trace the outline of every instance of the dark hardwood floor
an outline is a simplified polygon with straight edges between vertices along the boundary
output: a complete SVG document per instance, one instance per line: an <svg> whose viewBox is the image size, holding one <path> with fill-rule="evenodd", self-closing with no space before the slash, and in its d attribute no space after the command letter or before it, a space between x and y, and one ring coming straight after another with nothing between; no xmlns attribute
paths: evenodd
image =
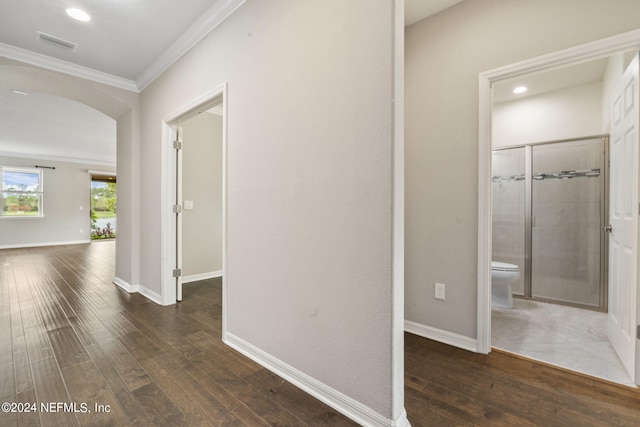
<svg viewBox="0 0 640 427"><path fill-rule="evenodd" d="M88 245L0 250L0 402L11 402L20 412L0 412L0 426L135 425L145 426L184 425L223 426L331 426L356 425L345 417L221 343L221 284L218 279L185 285L183 303L163 308L136 294L129 295L111 283L114 269L114 242L98 242ZM616 386L498 352L480 355L406 334L406 408L412 426L485 425L597 426L640 425L640 393L636 390ZM35 402L36 408L23 406Z"/></svg>

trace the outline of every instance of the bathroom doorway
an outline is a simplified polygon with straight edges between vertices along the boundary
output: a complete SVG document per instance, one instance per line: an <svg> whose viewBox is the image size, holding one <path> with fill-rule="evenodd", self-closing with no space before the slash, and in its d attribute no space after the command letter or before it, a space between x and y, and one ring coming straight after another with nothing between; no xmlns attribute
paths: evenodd
<svg viewBox="0 0 640 427"><path fill-rule="evenodd" d="M516 265L521 274L511 286L514 298L512 308L504 308L494 303L492 307L492 344L494 348L528 357L625 385L634 384L607 337L607 234L604 230L608 215L607 184L608 136L601 136L512 147L494 148L492 155L492 222L493 260Z"/></svg>
<svg viewBox="0 0 640 427"><path fill-rule="evenodd" d="M496 319L492 316L491 295L492 218L492 151L500 144L495 144L496 138L507 135L496 127L495 101L500 95L497 89L503 83L511 83L525 77L539 77L543 79L556 73L568 72L569 79L582 87L569 98L580 114L575 117L568 113L566 102L562 109L548 103L549 99L537 103L538 108L518 117L529 119L546 115L548 120L545 125L531 128L521 121L509 120L510 128L530 140L499 145L499 147L533 145L539 141L565 141L576 135L598 135L615 133L612 125L616 110L611 107L619 95L619 90L630 92L630 86L623 86L621 77L627 65L637 60L637 49L640 44L640 32L632 32L547 55L480 74L480 143L479 228L478 351L488 352L498 341L493 334L497 326ZM517 298L516 302L534 304L536 308L528 319L518 319L514 314L519 310L510 310L508 328L532 344L537 336L554 337L554 345L575 341L574 331L587 331L591 328L584 321L584 312L605 318L604 322L596 321L600 325L616 315L611 306L612 302L611 293L618 295L619 284L633 288L624 301L624 323L635 325L636 309L638 305L635 279L621 282L615 276L613 281L609 278L609 295L602 299L605 307L609 307L609 315L595 310L587 310L563 304L549 304L545 302ZM529 355L519 351L509 350L530 357L573 370L585 372L575 365L579 348L556 347L545 348L541 357L562 353L567 364ZM578 66L596 63L600 60L606 62L607 72L613 71L611 79L602 77L600 83L590 80L578 80L581 74L574 72ZM599 94L601 103L590 111L583 95L590 84L592 94ZM564 309L555 322L547 323L541 328L530 327L556 316L547 311L548 307ZM638 377L631 373L626 380L612 380L626 384L638 384ZM557 328L569 324L575 326L574 330L559 335ZM591 362L603 366L615 363L597 359L603 354L599 352ZM559 85L556 89L570 95L571 87ZM605 341L599 344L611 348L610 336L607 332ZM637 168L638 158L632 155L627 157L634 164L633 168ZM632 191L629 195L630 206L637 197ZM578 317L567 314L569 310L578 310ZM559 134L561 129L572 130L569 134ZM590 375L604 377L596 372L586 372ZM614 353L617 364L622 360ZM631 355L637 364L637 356Z"/></svg>
<svg viewBox="0 0 640 427"><path fill-rule="evenodd" d="M164 119L163 124L163 138L166 145L163 158L166 172L163 178L163 196L168 208L162 218L163 232L162 248L163 258L162 293L163 305L170 305L182 300L182 284L188 282L221 277L222 295L222 333L225 338L226 312L226 281L224 275L226 260L227 238L226 228L227 220L226 208L227 204L227 160L227 83L223 83L198 97ZM215 228L216 235L208 240L216 240L215 249L192 246L186 250L193 254L200 251L206 255L207 263L194 265L195 258L187 260L187 270L183 270L184 235L196 235L203 226L208 233ZM187 189L194 192L190 194L183 194L183 143L192 145L190 152L196 156L200 155L203 164L193 168L186 173L196 182ZM203 155L204 151L194 149L194 140L200 140L211 149L211 145L206 136L216 133L216 156ZM184 127L180 133L180 127L197 116L206 121L193 129L194 138L184 141ZM215 171L217 182L213 183L201 172L205 169ZM219 189L221 193L212 197L211 185ZM208 261L215 256L219 263L212 267ZM182 226L186 211L189 223L186 229ZM214 203L216 213L212 212L210 202ZM198 136L204 128L204 139ZM196 219L198 212L202 213L203 217ZM212 225L213 219L218 223L216 227ZM187 176L187 184L192 181ZM200 182L203 178L209 181ZM183 196L190 197L186 201Z"/></svg>

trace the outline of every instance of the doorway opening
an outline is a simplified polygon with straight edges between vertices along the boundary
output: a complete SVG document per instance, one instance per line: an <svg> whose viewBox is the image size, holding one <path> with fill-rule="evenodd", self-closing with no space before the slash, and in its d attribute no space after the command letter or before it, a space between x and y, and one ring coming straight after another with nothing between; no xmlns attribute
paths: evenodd
<svg viewBox="0 0 640 427"><path fill-rule="evenodd" d="M492 334L492 305L491 301L492 279L491 265L494 246L494 231L492 225L494 192L492 195L492 153L496 145L496 140L506 135L494 125L495 113L493 100L501 83L512 82L526 76L543 76L550 71L569 70L571 66L605 58L617 58L618 63L626 63L628 58L637 55L637 50L640 45L640 31L635 31L529 60L480 74L480 116L479 197L478 298L478 351L488 353L496 338ZM635 334L627 325L634 324L637 316L637 282L629 276L620 287L614 283L608 293L604 295L600 292L599 308L606 307L606 300L611 301L611 295L618 295L617 289L633 286L628 290L623 317L616 305L607 316L607 322L611 325L611 318L624 317L625 333L630 342L635 341ZM617 94L607 95L614 88L606 88L603 92L601 116L595 121L600 130L577 134L583 135L610 134L613 142L615 132L611 123L616 121L613 107ZM525 125L511 121L513 127L518 128L534 142L569 139L576 134L553 138L540 137L545 131L553 130L553 126L545 126L524 131ZM622 72L625 66L621 66L617 83L613 85L631 96L625 105L637 104L636 88L622 84ZM506 311L508 328L518 329L521 336L527 334L526 325L513 314L518 310ZM625 368L638 363L638 354L631 354L631 361L619 356ZM628 384L638 384L637 371L627 369L629 376ZM637 142L633 142L633 151L628 154L637 169ZM637 233L633 235L634 245L634 264L637 268ZM521 141L497 144L503 147L523 145ZM636 181L635 190L629 192L629 200L638 198ZM558 117L559 121L564 121L563 125L571 125L571 117ZM539 310L533 317L540 319L544 314ZM546 111L561 116L548 105ZM540 332L549 338L554 331ZM581 370L575 366L563 366L568 369ZM612 342L610 326L607 337ZM635 51L632 56L623 54L630 51ZM593 376L601 376L594 372L587 372ZM617 353L621 354L617 346L613 343ZM560 323L569 322L568 317ZM582 119L583 124L591 121ZM528 264L527 269L531 270L532 266ZM552 292L559 292L556 287ZM614 281L620 282L617 276Z"/></svg>
<svg viewBox="0 0 640 427"><path fill-rule="evenodd" d="M178 277L177 301L183 301L182 284L204 281L219 286L223 275L222 260L222 177L223 105L217 100L200 108L198 114L177 120L180 147L177 162L178 175L176 192L177 196L176 205L182 207L177 214L177 234L176 241L177 263L176 268L180 270Z"/></svg>
<svg viewBox="0 0 640 427"><path fill-rule="evenodd" d="M222 322L224 335L226 298L224 273L226 264L226 164L227 143L226 132L226 83L213 89L188 104L164 120L163 129L165 148L163 155L163 205L167 207L163 212L163 245L162 304L169 305L182 300L182 284L213 279L222 282Z"/></svg>
<svg viewBox="0 0 640 427"><path fill-rule="evenodd" d="M106 172L95 172L91 174L91 199L90 203L91 209L91 240L115 239L117 227L117 198L116 194L117 184L116 175Z"/></svg>

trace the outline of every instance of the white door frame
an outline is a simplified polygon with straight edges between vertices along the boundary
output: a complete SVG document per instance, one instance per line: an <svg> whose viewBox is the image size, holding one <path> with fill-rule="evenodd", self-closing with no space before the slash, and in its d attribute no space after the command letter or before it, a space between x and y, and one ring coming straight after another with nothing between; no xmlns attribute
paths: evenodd
<svg viewBox="0 0 640 427"><path fill-rule="evenodd" d="M492 85L496 82L514 77L605 57L626 51L640 48L640 29L624 33L524 61L487 71L479 74L479 165L478 188L478 260L477 351L484 354L491 352L491 263L492 245L491 156ZM636 304L636 311L640 308L640 304Z"/></svg>
<svg viewBox="0 0 640 427"><path fill-rule="evenodd" d="M176 280L173 276L173 270L176 266L176 216L173 212L172 207L176 198L176 181L177 177L176 164L176 151L173 147L173 133L172 129L179 120L184 120L199 113L202 108L218 102L222 103L222 120L223 126L222 147L222 261L223 275L222 279L223 287L222 315L223 331L223 339L226 328L226 323L227 243L227 103L227 90L228 84L225 82L213 88L164 118L162 122L162 133L163 147L162 151L161 230L161 305L167 305L176 304Z"/></svg>

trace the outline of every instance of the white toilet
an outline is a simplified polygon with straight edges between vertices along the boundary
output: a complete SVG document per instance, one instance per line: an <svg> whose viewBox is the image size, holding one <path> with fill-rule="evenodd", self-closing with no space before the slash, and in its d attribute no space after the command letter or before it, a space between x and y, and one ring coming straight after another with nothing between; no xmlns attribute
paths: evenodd
<svg viewBox="0 0 640 427"><path fill-rule="evenodd" d="M518 280L520 276L519 266L507 263L492 261L491 266L491 299L493 307L508 308L513 308L513 301L511 284Z"/></svg>

